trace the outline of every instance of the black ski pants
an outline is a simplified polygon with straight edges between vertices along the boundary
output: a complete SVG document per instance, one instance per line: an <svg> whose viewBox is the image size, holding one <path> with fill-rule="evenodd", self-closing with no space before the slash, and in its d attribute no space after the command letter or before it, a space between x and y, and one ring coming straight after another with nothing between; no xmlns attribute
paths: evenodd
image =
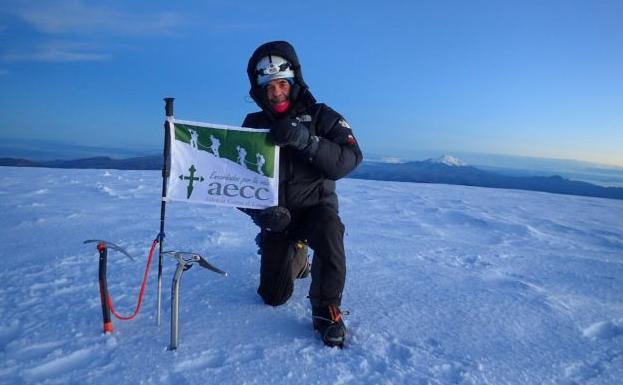
<svg viewBox="0 0 623 385"><path fill-rule="evenodd" d="M345 281L346 267L343 239L344 233L344 227L335 209L325 206L319 206L308 210L303 216L295 217L286 231L279 233L262 231L260 244L261 260L259 294L267 305L277 306L285 303L292 295L295 277L300 271L306 261L307 255L306 248L297 249L295 245L296 241L306 241L310 248L314 250L311 273L312 280L309 292L309 297L313 307L323 307L331 304L340 305Z"/></svg>

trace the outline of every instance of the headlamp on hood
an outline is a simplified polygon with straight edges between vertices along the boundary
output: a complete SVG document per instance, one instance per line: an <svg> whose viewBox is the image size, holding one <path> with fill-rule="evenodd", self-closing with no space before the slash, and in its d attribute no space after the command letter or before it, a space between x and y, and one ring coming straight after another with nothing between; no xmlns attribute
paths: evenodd
<svg viewBox="0 0 623 385"><path fill-rule="evenodd" d="M291 64L287 60L282 57L274 55L264 56L256 65L257 85L264 86L269 82L276 79L288 79L291 83L295 75Z"/></svg>

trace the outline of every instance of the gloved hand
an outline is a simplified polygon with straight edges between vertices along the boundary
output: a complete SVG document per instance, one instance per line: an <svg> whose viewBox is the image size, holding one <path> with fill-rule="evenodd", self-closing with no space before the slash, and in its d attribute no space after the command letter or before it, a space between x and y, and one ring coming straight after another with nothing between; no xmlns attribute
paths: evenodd
<svg viewBox="0 0 623 385"><path fill-rule="evenodd" d="M273 143L280 146L290 146L300 150L307 148L310 143L310 134L308 129L295 119L283 118L275 122L270 129L269 136Z"/></svg>
<svg viewBox="0 0 623 385"><path fill-rule="evenodd" d="M281 232L290 224L291 217L288 209L280 206L274 206L259 211L253 215L252 219L256 225L263 229L273 232Z"/></svg>

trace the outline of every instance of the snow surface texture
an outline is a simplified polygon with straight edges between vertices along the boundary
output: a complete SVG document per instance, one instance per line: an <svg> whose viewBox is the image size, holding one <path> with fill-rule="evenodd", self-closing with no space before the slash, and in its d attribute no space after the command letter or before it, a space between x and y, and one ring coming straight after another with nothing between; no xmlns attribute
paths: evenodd
<svg viewBox="0 0 623 385"><path fill-rule="evenodd" d="M310 312L306 296L310 278L297 281L294 295L286 305L274 308L263 305L255 292L259 273L259 259L253 239L257 230L245 215L231 208L173 203L168 206L166 248L198 251L231 275L225 278L195 266L183 275L181 302L181 343L178 352L169 351L170 284L175 265L168 257L164 269L163 326L155 327L156 268L154 264L141 314L133 322L114 321L115 333L103 336L97 276L97 253L94 244L83 245L82 240L102 237L125 247L140 260L134 263L115 251L109 254L108 285L118 310L129 314L134 307L148 247L159 229L160 172L0 168L0 208L2 215L0 271L0 384L413 384L620 384L623 377L623 201L532 192L438 185L350 180L340 181L341 213L347 229L348 274L343 306L352 312L347 318L349 336L345 350L325 348L311 329Z"/></svg>

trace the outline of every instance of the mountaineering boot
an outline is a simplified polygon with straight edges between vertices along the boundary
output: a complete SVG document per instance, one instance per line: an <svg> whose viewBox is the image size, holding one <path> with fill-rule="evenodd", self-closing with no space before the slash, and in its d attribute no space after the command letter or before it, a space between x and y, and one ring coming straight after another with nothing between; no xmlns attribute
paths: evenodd
<svg viewBox="0 0 623 385"><path fill-rule="evenodd" d="M337 305L329 305L325 307L312 307L313 328L319 332L325 345L332 347L343 347L346 336L346 329L342 317L342 313Z"/></svg>

